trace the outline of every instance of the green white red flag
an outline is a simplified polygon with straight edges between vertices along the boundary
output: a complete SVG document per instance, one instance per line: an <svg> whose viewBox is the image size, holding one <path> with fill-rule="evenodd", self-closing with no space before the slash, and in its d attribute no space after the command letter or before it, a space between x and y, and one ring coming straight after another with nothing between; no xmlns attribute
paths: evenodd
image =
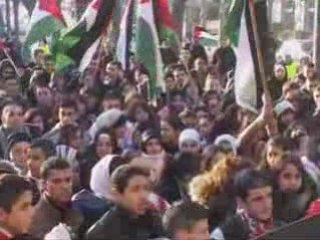
<svg viewBox="0 0 320 240"><path fill-rule="evenodd" d="M137 8L137 24L136 29L136 54L137 60L145 66L149 73L149 96L152 100L157 96L157 91L164 88L163 75L163 66L157 29L155 23L154 6L152 0L139 0Z"/></svg>
<svg viewBox="0 0 320 240"><path fill-rule="evenodd" d="M59 4L57 0L38 0L34 9L33 10L28 26L27 30L27 34L23 45L22 54L25 60L30 60L31 52L31 46L44 38L49 36L65 27L65 23Z"/></svg>

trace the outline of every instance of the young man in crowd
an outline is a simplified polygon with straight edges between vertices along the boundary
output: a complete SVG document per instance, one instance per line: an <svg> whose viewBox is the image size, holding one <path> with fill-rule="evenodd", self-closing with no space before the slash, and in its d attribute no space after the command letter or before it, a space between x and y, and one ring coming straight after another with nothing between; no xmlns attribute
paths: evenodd
<svg viewBox="0 0 320 240"><path fill-rule="evenodd" d="M5 156L6 151L8 143L8 136L15 132L28 132L28 131L24 126L23 112L23 108L22 105L16 102L12 101L5 103L2 109L1 120L2 124L0 127L0 153L2 158L6 157Z"/></svg>
<svg viewBox="0 0 320 240"><path fill-rule="evenodd" d="M59 121L48 133L44 134L43 138L51 140L54 144L58 144L58 142L60 138L60 132L62 127L72 124L76 124L77 107L76 102L73 101L68 99L64 99L60 104L58 110L58 117Z"/></svg>
<svg viewBox="0 0 320 240"><path fill-rule="evenodd" d="M150 185L149 172L143 168L129 165L120 166L112 175L111 182L113 188L116 207L112 209L108 212L90 228L87 234L87 239L104 240L127 239L152 239L164 236L161 220L159 216L153 212L147 197L151 194Z"/></svg>
<svg viewBox="0 0 320 240"><path fill-rule="evenodd" d="M0 177L0 239L3 240L15 239L19 239L19 236L28 233L31 222L33 212L32 201L32 188L30 183L25 179L19 176L10 174L5 174ZM29 239L35 239L34 237Z"/></svg>
<svg viewBox="0 0 320 240"><path fill-rule="evenodd" d="M103 84L105 88L105 89L110 90L120 91L121 92L123 85L121 73L122 71L121 67L122 69L121 63L120 63L116 61L112 61L107 64L106 69L105 77L103 80Z"/></svg>
<svg viewBox="0 0 320 240"><path fill-rule="evenodd" d="M117 91L107 91L104 95L103 99L102 104L103 111L106 111L115 108L121 110L122 110L123 104L121 93Z"/></svg>
<svg viewBox="0 0 320 240"><path fill-rule="evenodd" d="M41 239L56 226L60 223L64 223L71 228L73 233L77 236L83 219L81 214L73 209L72 209L70 204L72 195L72 178L73 176L70 164L65 160L58 157L52 157L43 163L41 167L41 179L42 177L44 191L40 200L36 206L32 221L32 224L30 232L35 236Z"/></svg>
<svg viewBox="0 0 320 240"><path fill-rule="evenodd" d="M196 203L189 201L184 202L180 202L172 206L164 215L163 220L164 227L168 237L173 240L210 240L208 218L208 211L202 206Z"/></svg>
<svg viewBox="0 0 320 240"><path fill-rule="evenodd" d="M56 155L56 151L55 146L50 140L42 139L37 139L32 142L29 150L28 155L27 163L29 172L28 171L28 176L33 178L37 180L41 179L40 169L43 162L45 162L48 158L53 156Z"/></svg>
<svg viewBox="0 0 320 240"><path fill-rule="evenodd" d="M272 188L272 184L266 175L260 171L252 169L246 169L241 171L236 175L234 185L237 197L238 208L240 211L232 218L220 227L214 230L211 237L216 240L231 240L236 239L241 240L254 239L272 229L275 225L273 217L273 200L272 196L273 192Z"/></svg>

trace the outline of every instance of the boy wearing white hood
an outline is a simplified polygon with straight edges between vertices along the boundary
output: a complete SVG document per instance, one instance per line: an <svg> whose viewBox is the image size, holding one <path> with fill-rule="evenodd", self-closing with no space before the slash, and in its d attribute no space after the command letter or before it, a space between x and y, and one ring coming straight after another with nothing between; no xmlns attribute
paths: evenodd
<svg viewBox="0 0 320 240"><path fill-rule="evenodd" d="M197 130L189 128L182 131L179 137L179 148L180 152L187 153L200 153L201 149L201 138L199 133Z"/></svg>

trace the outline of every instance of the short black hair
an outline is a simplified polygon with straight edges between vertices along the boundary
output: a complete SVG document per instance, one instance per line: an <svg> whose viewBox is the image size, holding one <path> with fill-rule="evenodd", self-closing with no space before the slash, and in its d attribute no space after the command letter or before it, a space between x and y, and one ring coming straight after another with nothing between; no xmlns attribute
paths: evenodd
<svg viewBox="0 0 320 240"><path fill-rule="evenodd" d="M127 187L129 182L133 177L138 176L143 176L147 178L150 176L149 171L145 168L126 164L116 169L114 173L112 174L111 179L112 186L117 192L122 193L124 192Z"/></svg>
<svg viewBox="0 0 320 240"><path fill-rule="evenodd" d="M46 157L47 158L51 157L56 155L56 150L55 146L53 142L47 139L43 139L39 138L40 139L34 139L36 140L32 141L30 149L40 148L42 150Z"/></svg>
<svg viewBox="0 0 320 240"><path fill-rule="evenodd" d="M63 158L56 156L52 157L51 157L41 165L40 173L43 180L47 180L50 174L50 171L53 170L65 170L71 168L71 166L69 162Z"/></svg>
<svg viewBox="0 0 320 240"><path fill-rule="evenodd" d="M106 64L108 65L109 64L115 66L120 70L122 69L122 65L121 62L114 60L110 61Z"/></svg>
<svg viewBox="0 0 320 240"><path fill-rule="evenodd" d="M104 100L117 99L119 99L122 103L122 95L120 91L114 90L106 90L103 97Z"/></svg>
<svg viewBox="0 0 320 240"><path fill-rule="evenodd" d="M77 110L77 106L76 102L68 98L65 98L64 100L63 98L59 105L59 108L74 108L72 109Z"/></svg>
<svg viewBox="0 0 320 240"><path fill-rule="evenodd" d="M203 220L208 220L208 210L200 204L190 201L182 201L176 203L170 208L165 212L163 219L163 224L168 238L174 237L176 231L181 229L182 230L190 230L198 221Z"/></svg>
<svg viewBox="0 0 320 240"><path fill-rule="evenodd" d="M247 168L242 170L236 174L234 181L234 187L236 192L236 196L242 198L240 199L245 200L247 198L248 194L249 191L255 189L259 188L268 187L268 186L272 187L272 183L270 179L266 174L265 172L251 168Z"/></svg>
<svg viewBox="0 0 320 240"><path fill-rule="evenodd" d="M32 192L32 187L30 182L26 179L20 176L13 174L6 174L0 177L0 208L1 208L8 213L10 213L13 205L14 205L21 195L28 191Z"/></svg>

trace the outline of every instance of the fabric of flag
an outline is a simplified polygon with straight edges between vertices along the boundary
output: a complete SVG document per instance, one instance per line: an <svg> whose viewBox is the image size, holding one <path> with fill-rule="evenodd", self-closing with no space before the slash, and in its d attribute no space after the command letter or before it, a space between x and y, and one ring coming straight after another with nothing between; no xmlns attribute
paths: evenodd
<svg viewBox="0 0 320 240"><path fill-rule="evenodd" d="M52 47L52 51L55 58L56 66L57 71L62 71L70 65L78 66L80 71L84 71L90 62L99 45L101 35L105 33L112 16L113 9L115 4L115 0L93 0L89 5L76 26L68 31L62 32L56 38Z"/></svg>
<svg viewBox="0 0 320 240"><path fill-rule="evenodd" d="M155 0L155 7L154 5L155 12L155 16L159 37L160 42L165 41L167 41L168 44L173 47L179 47L179 37L178 32L177 25L170 11L170 7L168 1L169 0Z"/></svg>
<svg viewBox="0 0 320 240"><path fill-rule="evenodd" d="M237 47L236 51L238 60L236 66L234 78L235 84L235 93L236 103L240 106L253 112L257 112L257 110L260 106L262 93L262 85L260 77L260 71L257 57L256 44L255 39L253 33L253 29L249 7L250 2L241 0L242 1L237 0L238 3L242 2L242 9L240 17L240 26L239 30L235 29L234 31L239 32L239 36L233 40L239 39L233 44Z"/></svg>
<svg viewBox="0 0 320 240"><path fill-rule="evenodd" d="M184 17L186 6L186 0L169 0L171 13L174 19L174 21L176 24L178 35L179 36L181 36L183 25Z"/></svg>
<svg viewBox="0 0 320 240"><path fill-rule="evenodd" d="M195 42L196 42L204 46L213 46L211 45L217 46L218 44L218 40L217 36L215 36L211 34L205 29L203 27L197 26L194 29L194 38Z"/></svg>
<svg viewBox="0 0 320 240"><path fill-rule="evenodd" d="M117 44L116 51L116 55L119 62L121 62L122 66L124 70L129 70L130 66L129 65L129 61L130 55L129 57L131 43L132 39L133 13L134 9L134 0L128 0L126 3L126 7L120 23L120 32Z"/></svg>
<svg viewBox="0 0 320 240"><path fill-rule="evenodd" d="M163 66L157 29L156 30L153 1L151 0L139 0L137 12L137 18L136 41L136 54L137 60L145 66L149 73L149 97L153 100L157 94L157 90L164 88L163 77Z"/></svg>
<svg viewBox="0 0 320 240"><path fill-rule="evenodd" d="M25 60L29 62L31 54L31 46L46 37L64 28L65 27L65 23L59 4L58 0L38 0L34 9L31 16L28 26L27 33L22 50L22 54Z"/></svg>

